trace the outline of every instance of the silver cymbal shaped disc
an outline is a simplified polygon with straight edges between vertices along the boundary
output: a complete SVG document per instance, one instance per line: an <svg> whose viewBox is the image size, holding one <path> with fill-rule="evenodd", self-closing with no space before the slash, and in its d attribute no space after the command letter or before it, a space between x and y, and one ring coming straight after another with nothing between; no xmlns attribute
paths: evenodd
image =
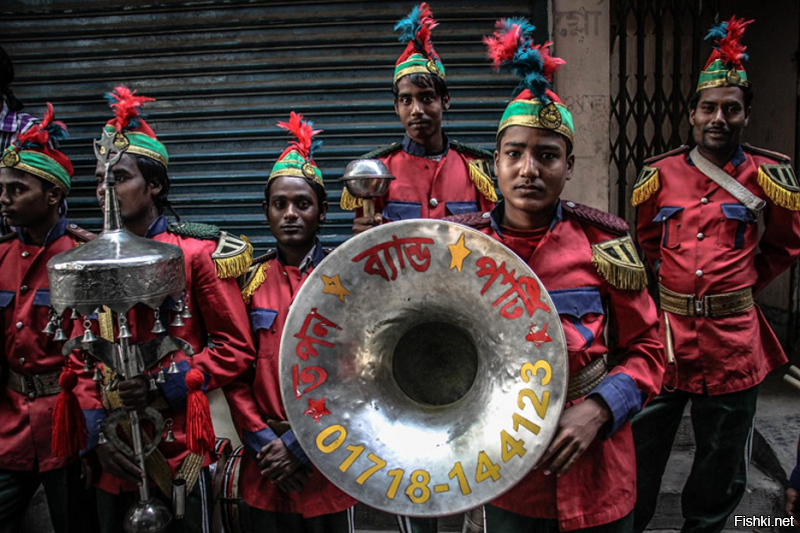
<svg viewBox="0 0 800 533"><path fill-rule="evenodd" d="M298 440L317 468L339 488L365 504L392 513L411 516L438 516L459 513L491 500L520 482L543 454L557 429L567 390L567 351L559 318L551 299L531 269L509 249L493 239L468 227L437 220L411 220L382 225L351 239L332 252L309 276L290 308L282 338L280 356L281 391L288 418Z"/></svg>

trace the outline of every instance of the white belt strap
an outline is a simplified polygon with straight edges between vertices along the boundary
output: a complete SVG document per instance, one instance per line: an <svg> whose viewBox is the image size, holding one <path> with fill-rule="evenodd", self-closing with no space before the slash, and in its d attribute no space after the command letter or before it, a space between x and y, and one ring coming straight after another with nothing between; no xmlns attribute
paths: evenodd
<svg viewBox="0 0 800 533"><path fill-rule="evenodd" d="M734 178L719 167L700 154L696 146L691 151L689 155L692 161L700 171L754 213L757 213L765 207L766 202L756 196Z"/></svg>

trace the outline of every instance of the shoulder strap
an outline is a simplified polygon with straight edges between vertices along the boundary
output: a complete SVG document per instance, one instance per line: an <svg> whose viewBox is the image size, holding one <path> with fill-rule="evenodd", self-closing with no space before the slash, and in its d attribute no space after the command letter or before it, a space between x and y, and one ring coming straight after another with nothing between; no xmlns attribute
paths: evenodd
<svg viewBox="0 0 800 533"><path fill-rule="evenodd" d="M0 236L0 243L2 243L10 241L16 238L18 238L19 233L15 231L4 235Z"/></svg>
<svg viewBox="0 0 800 533"><path fill-rule="evenodd" d="M402 147L401 146L400 143L395 142L387 146L380 147L376 149L359 156L359 159L372 159L381 157L389 154Z"/></svg>
<svg viewBox="0 0 800 533"><path fill-rule="evenodd" d="M66 232L68 233L80 241L87 242L93 240L96 236L95 234L84 229L73 223L69 223L66 228Z"/></svg>
<svg viewBox="0 0 800 533"><path fill-rule="evenodd" d="M784 154L777 152L754 146L748 143L742 143L741 145L744 151L750 153L770 158L780 163L788 164L791 163L791 158Z"/></svg>
<svg viewBox="0 0 800 533"><path fill-rule="evenodd" d="M493 160L493 153L479 147L459 142L451 139L449 143L451 148L463 153L482 159Z"/></svg>
<svg viewBox="0 0 800 533"><path fill-rule="evenodd" d="M609 233L619 235L627 235L628 229L628 224L622 219L616 216L601 210L582 204L570 201L562 201L562 210L577 219L597 227Z"/></svg>
<svg viewBox="0 0 800 533"><path fill-rule="evenodd" d="M466 213L448 216L442 219L444 221L453 222L475 228L480 228L489 226L491 224L490 213L488 212L474 212L470 213Z"/></svg>
<svg viewBox="0 0 800 533"><path fill-rule="evenodd" d="M168 224L167 231L180 236L206 240L216 239L220 233L220 228L214 225L185 221L179 222L172 222Z"/></svg>
<svg viewBox="0 0 800 533"><path fill-rule="evenodd" d="M678 155L689 151L690 147L687 145L682 145L675 149L669 151L646 159L642 162L646 165L649 165L656 162L671 156Z"/></svg>

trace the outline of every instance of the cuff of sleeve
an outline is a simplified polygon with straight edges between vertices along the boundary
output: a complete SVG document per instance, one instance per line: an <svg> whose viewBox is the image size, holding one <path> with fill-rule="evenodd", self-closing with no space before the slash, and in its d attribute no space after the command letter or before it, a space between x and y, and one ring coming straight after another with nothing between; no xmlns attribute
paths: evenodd
<svg viewBox="0 0 800 533"><path fill-rule="evenodd" d="M310 461L309 459L299 444L291 428L280 437L287 449L304 464L310 465Z"/></svg>
<svg viewBox="0 0 800 533"><path fill-rule="evenodd" d="M83 412L86 422L87 436L87 445L85 449L80 452L81 457L93 450L97 445L102 423L104 422L106 415L105 411L102 409L84 409Z"/></svg>
<svg viewBox="0 0 800 533"><path fill-rule="evenodd" d="M270 442L278 438L278 437L268 426L255 432L243 431L242 434L242 441L246 448L254 457Z"/></svg>
<svg viewBox="0 0 800 533"><path fill-rule="evenodd" d="M798 464L793 470L789 480L789 487L800 490L800 464Z"/></svg>
<svg viewBox="0 0 800 533"><path fill-rule="evenodd" d="M610 410L612 418L611 423L601 430L601 438L608 438L621 428L624 423L641 410L643 403L643 396L631 377L623 373L606 376L599 385L588 394L587 399L593 395L599 395Z"/></svg>

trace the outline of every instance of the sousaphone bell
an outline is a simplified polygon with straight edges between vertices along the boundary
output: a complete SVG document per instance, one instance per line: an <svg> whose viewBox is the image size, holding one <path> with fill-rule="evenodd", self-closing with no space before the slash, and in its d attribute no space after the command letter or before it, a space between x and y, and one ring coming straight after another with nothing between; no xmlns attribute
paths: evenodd
<svg viewBox="0 0 800 533"><path fill-rule="evenodd" d="M299 292L289 311L281 343L280 362L281 390L288 418L299 442L317 468L340 489L367 505L395 514L410 516L441 516L467 511L497 497L520 481L543 455L557 428L567 391L567 352L559 317L550 297L526 263L499 242L471 228L438 220L409 220L378 226L345 242L316 267Z"/></svg>

